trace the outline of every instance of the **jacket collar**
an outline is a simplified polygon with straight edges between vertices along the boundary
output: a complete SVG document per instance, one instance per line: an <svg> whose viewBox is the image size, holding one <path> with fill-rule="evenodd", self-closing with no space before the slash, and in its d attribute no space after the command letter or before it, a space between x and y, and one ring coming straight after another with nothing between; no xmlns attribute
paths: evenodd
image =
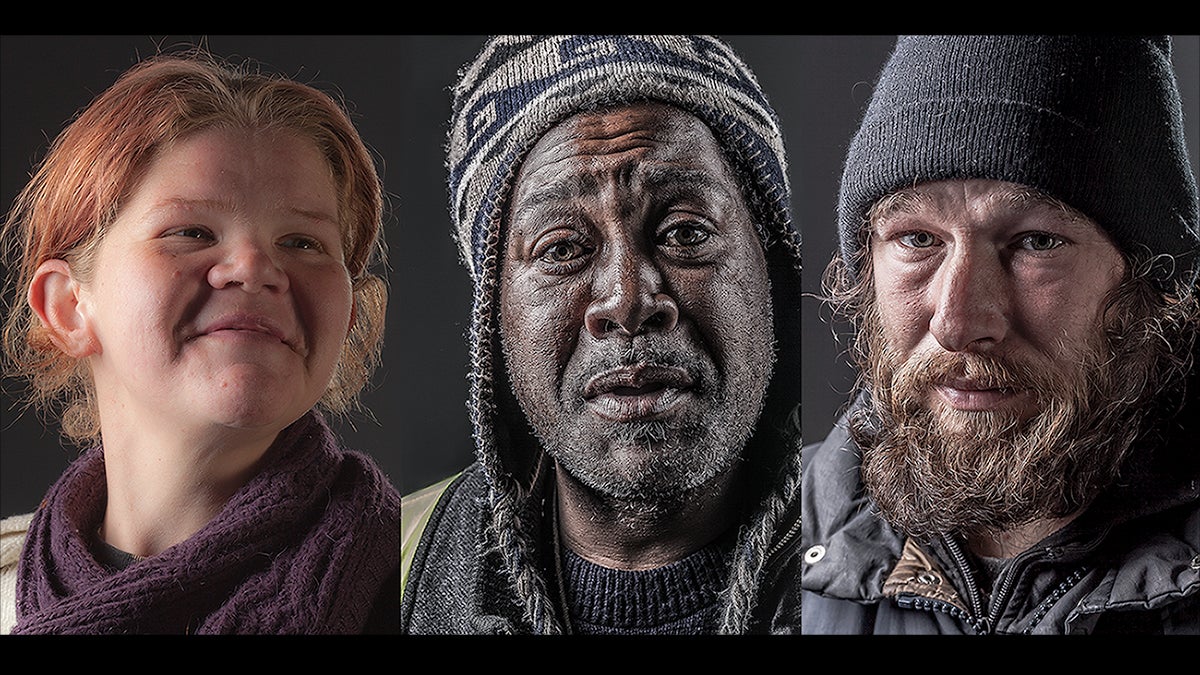
<svg viewBox="0 0 1200 675"><path fill-rule="evenodd" d="M1107 570L1092 570L1104 576L1077 606L1076 615L1094 615L1111 608L1144 607L1200 591L1200 476L1147 471L1111 488L1079 518L1038 545L1043 554L1026 556L1074 566L1090 563L1097 548L1112 543L1106 558L1112 561ZM946 601L959 607L966 604L937 559L890 527L878 515L861 482L859 449L849 437L846 413L825 441L804 448L802 548L804 552L802 588L830 597L869 603L903 592ZM937 576L939 584L921 583Z"/></svg>

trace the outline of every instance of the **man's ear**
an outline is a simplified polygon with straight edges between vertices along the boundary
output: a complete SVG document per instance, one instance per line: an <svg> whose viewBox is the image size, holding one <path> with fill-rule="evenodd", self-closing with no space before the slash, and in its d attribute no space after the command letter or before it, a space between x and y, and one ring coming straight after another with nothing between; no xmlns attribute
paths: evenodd
<svg viewBox="0 0 1200 675"><path fill-rule="evenodd" d="M43 262L35 272L27 294L27 299L33 311L47 329L51 340L66 354L74 358L82 358L100 353L100 344L93 331L80 299L81 285L73 276L70 265L63 259L51 259Z"/></svg>

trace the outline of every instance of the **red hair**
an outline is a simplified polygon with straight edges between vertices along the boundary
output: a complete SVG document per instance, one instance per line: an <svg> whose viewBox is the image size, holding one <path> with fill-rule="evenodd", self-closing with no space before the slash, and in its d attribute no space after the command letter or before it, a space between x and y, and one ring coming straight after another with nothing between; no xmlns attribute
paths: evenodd
<svg viewBox="0 0 1200 675"><path fill-rule="evenodd" d="M63 432L80 442L98 438L99 430L91 380L85 363L63 353L52 343L49 332L24 300L37 268L48 259L65 259L80 280L89 278L91 258L125 200L132 194L149 164L168 144L201 130L227 128L288 132L312 141L327 160L337 187L346 265L353 283L356 317L328 390L318 405L339 414L358 404L358 395L380 360L387 290L384 281L369 269L383 254L381 185L372 158L343 107L327 94L305 84L219 63L209 54L197 51L154 57L136 64L81 112L56 139L12 207L3 229L4 258L11 272L11 306L4 324L3 345L11 374L30 382L30 402L41 407L61 403Z"/></svg>

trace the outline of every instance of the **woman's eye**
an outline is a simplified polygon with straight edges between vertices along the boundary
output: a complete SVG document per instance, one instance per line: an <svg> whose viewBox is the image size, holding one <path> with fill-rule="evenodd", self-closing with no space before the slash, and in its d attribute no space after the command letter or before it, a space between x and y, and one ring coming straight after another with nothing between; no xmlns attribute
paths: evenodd
<svg viewBox="0 0 1200 675"><path fill-rule="evenodd" d="M320 251L325 249L319 241L311 237L297 235L285 238L281 243L284 247L298 249Z"/></svg>
<svg viewBox="0 0 1200 675"><path fill-rule="evenodd" d="M205 228L198 226L190 226L177 229L170 233L171 235L190 239L203 240L212 238L211 233Z"/></svg>
<svg viewBox="0 0 1200 675"><path fill-rule="evenodd" d="M929 232L921 231L916 231L899 236L899 241L904 245L913 248L928 248L936 245L938 241L936 237Z"/></svg>
<svg viewBox="0 0 1200 675"><path fill-rule="evenodd" d="M708 240L711 235L709 231L700 225L688 223L676 226L666 231L661 238L662 243L671 246L695 246L703 243Z"/></svg>
<svg viewBox="0 0 1200 675"><path fill-rule="evenodd" d="M1046 251L1055 249L1063 245L1065 241L1059 237L1048 233L1038 232L1025 235L1021 238L1019 243L1022 248L1035 251Z"/></svg>

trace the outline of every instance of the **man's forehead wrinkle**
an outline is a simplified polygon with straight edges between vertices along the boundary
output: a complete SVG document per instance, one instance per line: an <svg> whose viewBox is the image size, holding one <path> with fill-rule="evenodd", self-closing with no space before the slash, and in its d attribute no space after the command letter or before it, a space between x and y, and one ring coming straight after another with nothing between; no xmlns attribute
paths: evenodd
<svg viewBox="0 0 1200 675"><path fill-rule="evenodd" d="M723 193L728 192L722 182L708 170L701 168L692 168L656 162L634 161L623 164L616 169L614 177L618 187L630 191L637 185L652 193L674 187L682 187L693 191L704 190L718 190ZM599 174L588 171L564 173L530 190L523 192L520 199L518 214L530 208L568 201L575 198L596 196L601 192L603 181Z"/></svg>
<svg viewBox="0 0 1200 675"><path fill-rule="evenodd" d="M605 142L625 138L634 141L660 142L661 136L675 133L679 125L674 116L669 116L670 122L657 127L648 127L641 123L646 114L654 115L654 109L659 108L679 113L686 112L672 105L644 103L627 105L604 110L583 112L563 122L560 128L573 140Z"/></svg>
<svg viewBox="0 0 1200 675"><path fill-rule="evenodd" d="M871 223L877 223L899 214L908 215L915 214L923 207L931 206L931 199L928 195L915 188L907 188L885 197L878 202L872 210Z"/></svg>
<svg viewBox="0 0 1200 675"><path fill-rule="evenodd" d="M1093 224L1090 218L1070 205L1039 190L1024 186L1017 185L1009 192L1007 206L1016 211L1024 212L1042 208L1057 215L1062 221L1083 226L1092 226Z"/></svg>
<svg viewBox="0 0 1200 675"><path fill-rule="evenodd" d="M998 188L989 192L984 201L984 205L991 208L999 208L1022 212L1029 211L1045 206L1060 208L1060 203L1035 189L1019 185L1003 185Z"/></svg>
<svg viewBox="0 0 1200 675"><path fill-rule="evenodd" d="M963 203L967 204L969 209L983 217L992 217L1004 214L1025 214L1041 210L1054 214L1061 222L1082 227L1095 227L1087 216L1074 209L1069 205L1035 188L1017 184L1003 184L982 195L982 199L973 199L969 181L963 181L959 183L963 196ZM871 223L878 223L897 215L916 215L923 209L938 210L939 199L921 186L913 186L893 193L881 199L871 210Z"/></svg>
<svg viewBox="0 0 1200 675"><path fill-rule="evenodd" d="M661 189L668 186L679 185L698 189L726 191L723 183L706 168L698 168L684 167L672 164L649 163L643 166L641 172L642 180L645 186L650 189Z"/></svg>
<svg viewBox="0 0 1200 675"><path fill-rule="evenodd" d="M561 173L549 180L522 194L521 199L521 207L535 207L550 203L554 203L566 201L579 197L598 194L600 183L596 176L590 173Z"/></svg>
<svg viewBox="0 0 1200 675"><path fill-rule="evenodd" d="M1000 214L1026 215L1037 212L1049 215L1056 223L1081 231L1093 231L1102 232L1101 228L1085 215L1064 202L1035 188L1017 184L1006 184L988 194L980 211L983 215Z"/></svg>
<svg viewBox="0 0 1200 675"><path fill-rule="evenodd" d="M591 146L601 146L601 150L598 154L605 154L605 147L616 145L624 149L632 149L650 146L662 143L664 136L669 136L671 130L649 129L640 127L618 126L614 124L603 124L574 129L568 136L569 140L591 150Z"/></svg>

